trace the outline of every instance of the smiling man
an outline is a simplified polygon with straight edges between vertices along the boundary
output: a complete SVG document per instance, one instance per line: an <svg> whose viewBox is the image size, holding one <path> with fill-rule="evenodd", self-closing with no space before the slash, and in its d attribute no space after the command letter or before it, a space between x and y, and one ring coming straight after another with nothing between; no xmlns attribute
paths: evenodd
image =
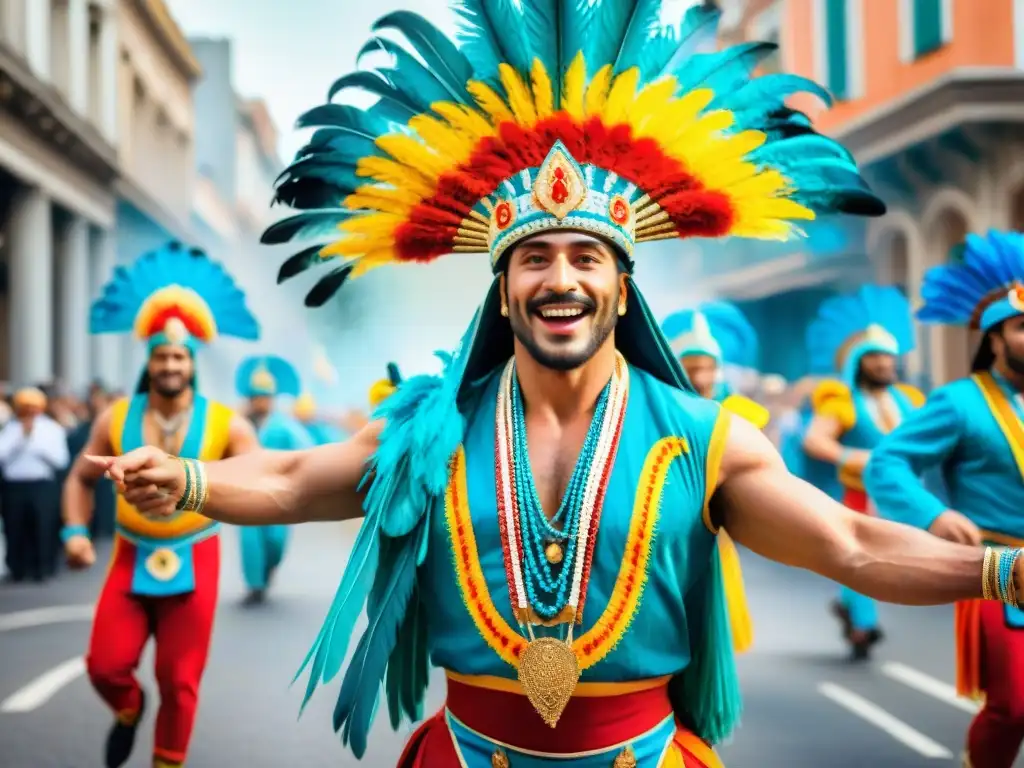
<svg viewBox="0 0 1024 768"><path fill-rule="evenodd" d="M766 78L745 90L746 70L773 46L690 55L702 35L713 41L718 12L711 3L691 7L680 30L659 31L657 4L569 3L542 25L513 3L500 3L502 29L463 5L468 37L460 50L420 16L392 13L375 27L401 30L417 51L394 59L409 77L388 76L389 96L367 112L331 103L303 119L345 128L318 133L283 177L277 198L304 211L265 232L266 242L288 241L298 232L341 232L339 241L306 247L280 268L285 279L335 254L345 259L313 288L306 303L321 304L348 279L382 263L428 261L456 251L486 254L496 276L460 345L440 376L411 376L382 405L375 421L348 442L297 452L263 452L219 462L182 461L149 447L123 457L93 457L140 507L155 515L186 509L242 525L365 517L334 603L310 654L308 694L338 674L356 637L332 720L357 756L363 756L383 684L392 725L421 718L430 661L447 671L447 706L420 726L399 763L404 768L489 768L555 763L564 768L720 765L712 747L736 726L740 701L716 535L725 526L737 541L767 557L826 575L880 598L919 605L982 595L985 552L851 512L790 475L760 430L695 392L631 277L638 242L679 236L784 238L816 210L876 214L884 210L838 147L784 106L794 80ZM1014 549L1002 555L1007 585L1024 561ZM355 629L365 606L369 619L361 637ZM364 72L337 87L368 82ZM200 493L183 492L198 477Z"/></svg>

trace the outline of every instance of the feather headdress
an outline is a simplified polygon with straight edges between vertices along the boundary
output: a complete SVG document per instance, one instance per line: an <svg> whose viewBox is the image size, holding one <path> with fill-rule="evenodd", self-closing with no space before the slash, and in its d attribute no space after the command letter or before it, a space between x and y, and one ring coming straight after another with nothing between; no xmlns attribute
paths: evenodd
<svg viewBox="0 0 1024 768"><path fill-rule="evenodd" d="M910 303L901 290L892 286L864 285L856 293L828 298L820 306L816 317L807 329L807 343L812 371L819 374L841 373L844 381L851 386L855 381L860 359L863 355L873 352L902 355L913 350L915 342Z"/></svg>
<svg viewBox="0 0 1024 768"><path fill-rule="evenodd" d="M298 397L301 391L301 381L297 370L290 363L278 356L270 355L268 356L254 356L244 359L236 370L235 380L236 390L241 397L249 398L261 396L272 396L281 395Z"/></svg>
<svg viewBox="0 0 1024 768"><path fill-rule="evenodd" d="M221 265L210 260L202 250L188 248L177 242L171 242L158 250L144 254L130 266L117 266L109 283L104 286L101 297L92 304L90 316L90 332L94 334L107 333L133 333L136 337L149 343L150 348L162 344L177 344L186 346L194 352L199 345L211 343L219 334L253 341L259 338L260 328L256 319L247 307L244 294Z"/></svg>
<svg viewBox="0 0 1024 768"><path fill-rule="evenodd" d="M690 8L678 29L660 27L661 0L460 0L455 7L462 20L461 47L417 14L399 11L379 19L373 31L402 33L409 47L376 35L361 51L389 54L392 66L346 74L331 85L327 102L301 116L298 126L319 128L278 180L275 200L302 211L269 227L262 242L273 244L320 238L281 265L280 282L325 261L338 260L307 296L308 306L324 304L347 280L385 263L427 262L456 251L489 253L493 265L516 240L550 228L593 232L616 244L628 262L636 242L681 237L741 237L783 240L800 233L800 224L825 211L879 216L886 209L861 178L851 155L840 144L815 132L806 116L785 105L792 94L809 91L829 104L829 94L812 81L788 73L751 77L759 62L775 50L775 44L752 42L713 52L703 51L715 38L720 12L711 2ZM380 100L367 110L332 102L335 96L351 90L369 91Z"/></svg>
<svg viewBox="0 0 1024 768"><path fill-rule="evenodd" d="M662 330L677 357L692 355L707 355L715 358L718 362L747 367L753 367L757 359L758 341L756 332L740 309L730 302L714 301L703 304L696 309L683 310L669 316L662 324Z"/></svg>

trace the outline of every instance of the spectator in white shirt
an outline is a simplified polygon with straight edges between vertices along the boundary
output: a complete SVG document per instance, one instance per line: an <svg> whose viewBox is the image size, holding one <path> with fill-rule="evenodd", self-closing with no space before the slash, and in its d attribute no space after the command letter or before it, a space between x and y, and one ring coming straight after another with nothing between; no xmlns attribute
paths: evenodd
<svg viewBox="0 0 1024 768"><path fill-rule="evenodd" d="M66 432L59 424L44 414L47 403L45 395L39 389L27 388L18 391L13 398L14 417L0 431L0 470L4 477L2 503L9 576L15 583L30 578L40 582L55 574L59 558L60 494L59 475L70 464Z"/></svg>

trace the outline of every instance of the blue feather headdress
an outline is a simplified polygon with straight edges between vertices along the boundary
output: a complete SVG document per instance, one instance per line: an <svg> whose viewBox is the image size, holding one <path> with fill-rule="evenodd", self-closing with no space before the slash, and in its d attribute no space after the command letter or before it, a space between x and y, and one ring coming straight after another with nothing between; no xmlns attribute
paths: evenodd
<svg viewBox="0 0 1024 768"><path fill-rule="evenodd" d="M463 23L458 46L417 14L399 11L380 19L362 53L384 52L391 65L344 75L331 86L326 103L302 115L298 126L318 128L277 182L276 200L300 211L270 227L262 237L266 244L313 240L280 266L279 283L320 265L331 266L305 297L307 306L321 306L349 280L383 264L428 262L454 252L487 254L496 275L504 269L504 254L519 241L545 231L570 229L589 233L615 245L624 267L631 271L636 244L659 239L732 236L779 241L803 234L799 225L825 212L880 216L886 208L865 184L849 151L814 130L806 115L787 106L790 95L808 91L828 103L829 95L814 82L788 73L752 77L759 63L777 49L772 43L749 43L714 51L720 11L711 2L689 8L677 29L661 27L661 0L459 0L456 9ZM457 353L447 359L444 375L411 377L383 402L377 415L385 421L364 506L366 515L330 614L300 673L309 668L306 697L339 672L364 605L371 621L359 640L336 703L334 725L358 757L363 754L383 681L392 725L419 717L427 676L424 603L415 576L426 555L430 515L445 491L449 462L464 437L464 408L471 386L511 356L514 338L504 317L496 277ZM670 697L701 737L715 743L731 732L739 715L739 701L728 619L713 556L711 574L694 610L691 665L670 686ZM685 374L633 280L627 278L627 311L616 326L615 341L627 361L674 387L691 388ZM369 110L333 102L334 96L355 89L380 97ZM400 33L406 43L396 43L382 33Z"/></svg>
<svg viewBox="0 0 1024 768"><path fill-rule="evenodd" d="M816 317L807 329L807 342L812 372L819 374L840 373L845 384L855 385L860 360L863 355L874 352L902 355L913 350L915 342L911 308L906 296L897 287L866 285L855 293L831 298L822 302Z"/></svg>
<svg viewBox="0 0 1024 768"><path fill-rule="evenodd" d="M964 244L956 248L950 263L933 267L926 272L921 291L924 304L916 314L919 319L926 322L963 326L976 330L987 331L1010 317L1024 313L1024 236L1020 233L991 231L985 236L968 234Z"/></svg>
<svg viewBox="0 0 1024 768"><path fill-rule="evenodd" d="M187 248L175 240L157 250L146 253L129 266L117 266L109 282L103 287L101 296L92 305L90 315L90 334L130 333L147 342L149 352L161 345L184 346L194 357L201 346L208 344L221 335L255 341L260 337L259 323L246 305L245 295L219 263L211 261L202 250ZM146 378L144 373L139 386L143 387Z"/></svg>
<svg viewBox="0 0 1024 768"><path fill-rule="evenodd" d="M301 392L301 381L297 369L281 357L270 355L268 356L254 356L244 359L236 370L235 380L236 390L240 396L246 398L281 395L298 397Z"/></svg>
<svg viewBox="0 0 1024 768"><path fill-rule="evenodd" d="M721 364L725 363L745 367L755 367L758 351L758 341L756 332L740 309L732 303L724 301L716 301L703 304L695 310L689 309L672 314L662 323L662 330L668 340L675 355L680 358L690 355L706 355L714 358Z"/></svg>

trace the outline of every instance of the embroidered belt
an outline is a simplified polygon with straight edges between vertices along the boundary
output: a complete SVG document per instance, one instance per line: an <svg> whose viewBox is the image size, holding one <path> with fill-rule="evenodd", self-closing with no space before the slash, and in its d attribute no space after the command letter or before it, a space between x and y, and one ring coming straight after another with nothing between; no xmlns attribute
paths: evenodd
<svg viewBox="0 0 1024 768"><path fill-rule="evenodd" d="M668 694L669 677L622 683L580 683L555 729L548 727L538 715L514 680L487 676L465 676L448 672L447 710L461 725L493 742L526 752L565 756L613 749L620 745L626 745L674 718ZM676 731L673 723L669 733Z"/></svg>

